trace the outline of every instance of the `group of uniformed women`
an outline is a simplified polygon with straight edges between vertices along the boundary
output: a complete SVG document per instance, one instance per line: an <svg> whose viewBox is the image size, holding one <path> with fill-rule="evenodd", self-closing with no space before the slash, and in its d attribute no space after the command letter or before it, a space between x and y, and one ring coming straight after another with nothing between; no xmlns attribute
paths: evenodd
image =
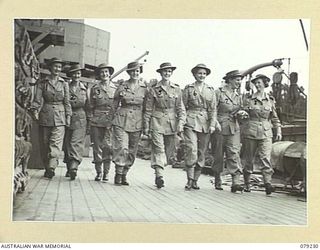
<svg viewBox="0 0 320 250"><path fill-rule="evenodd" d="M142 65L137 62L127 64L128 80L117 86L110 80L115 68L102 63L95 70L97 82L89 91L80 80L82 70L79 65L72 65L67 73L72 82L66 83L59 75L63 65L62 61L53 57L48 64L51 74L37 83L37 89L31 109L39 121L40 129L41 153L45 167L44 176L51 179L54 175L58 161L59 153L63 146L67 168L66 176L73 180L77 177L77 170L82 158L86 134L90 133L93 146L93 161L96 172L95 181L108 181L111 160L115 165L114 184L119 185L128 185L127 174L135 160L141 135L146 134L152 141L151 165L155 173L155 185L159 188L164 187L164 169L175 150L175 135L177 134L185 140L185 152L184 156L187 176L186 190L199 189L198 180L205 163L205 156L210 140L214 161L213 168L216 190L223 190L221 183L221 174L224 164L232 177L231 192L243 191L250 192L250 177L254 163L262 170L267 195L272 193L271 179L273 172L270 161L273 132L272 127L276 127L276 140L281 140L281 125L275 110L274 99L263 91L268 86L270 79L264 75L257 75L252 81L257 91L251 95L242 96L238 92L243 77L238 70L228 72L224 78L226 84L216 90L205 81L211 71L205 64L197 64L191 71L195 81L182 89L170 79L176 67L167 62L161 64L157 71L161 76L161 80L153 86L147 86L140 75L143 71ZM238 183L242 172L244 177L244 188ZM240 154L241 144L241 137L244 166L241 165Z"/></svg>

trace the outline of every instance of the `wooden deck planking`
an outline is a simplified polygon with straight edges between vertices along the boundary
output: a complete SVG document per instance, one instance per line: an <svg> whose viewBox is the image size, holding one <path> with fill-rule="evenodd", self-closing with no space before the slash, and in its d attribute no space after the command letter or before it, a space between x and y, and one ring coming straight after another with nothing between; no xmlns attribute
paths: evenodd
<svg viewBox="0 0 320 250"><path fill-rule="evenodd" d="M87 208L89 209L91 218L92 218L92 221L105 221L109 219L109 216L105 209L105 208L101 200L102 198L102 194L97 193L97 187L94 186L94 184L98 184L99 185L101 183L93 183L94 181L91 177L90 179L86 178L82 179L80 174L78 179L75 181L79 181L81 188L81 192L83 193Z"/></svg>
<svg viewBox="0 0 320 250"><path fill-rule="evenodd" d="M206 214L205 219L206 217L206 222L214 222L219 221L226 222L221 215L219 218L214 211L214 209L204 209L200 212L194 209L201 209L200 205L198 201L196 201L198 195L197 193L196 197L194 192L200 193L202 190L196 191L184 191L184 189L180 187L174 189L174 191L170 190L170 193L166 188L159 190L159 194L164 196L170 203L169 203L172 207L176 207L182 204L182 208L180 210L188 212L190 219L184 220L182 222L203 222L203 216ZM204 205L202 206L206 208L211 206L208 206L208 199ZM142 186L146 184L141 183ZM202 218L199 220L200 215ZM175 195L179 193L179 196ZM177 208L176 211L179 211ZM147 188L146 186L143 188ZM177 170L172 170L175 171ZM230 218L229 219L230 222Z"/></svg>
<svg viewBox="0 0 320 250"><path fill-rule="evenodd" d="M118 208L120 208L125 217L121 218L124 222L127 217L127 221L132 222L136 220L138 220L138 222L142 221L146 221L146 219L143 214L142 215L136 207L136 206L132 204L131 198L129 194L129 196L123 195L124 189L128 187L116 186L112 185L109 183L101 183L101 187L105 196L108 192L108 194L111 195L113 201L117 204ZM117 218L114 219L117 220Z"/></svg>
<svg viewBox="0 0 320 250"><path fill-rule="evenodd" d="M107 220L111 220L111 215L106 211L105 204L103 203L99 193L97 193L96 188L93 187L93 182L92 178L87 178L87 174L85 175L80 174L76 180L75 183L78 181L80 186L81 194L79 191L79 196L75 202L74 207L75 212L76 216L82 216L84 221L85 219L85 214L81 213L86 211L85 210L89 211L88 215L90 215L91 220L94 221ZM99 213L97 216L96 211L98 211L94 209L94 204L98 204L98 209ZM83 209L79 211L78 212L78 208L81 203L83 203ZM81 197L84 197L82 202Z"/></svg>
<svg viewBox="0 0 320 250"><path fill-rule="evenodd" d="M170 168L166 168L164 172L165 174L165 183L166 187L158 191L154 184L154 180L153 169L146 167L148 168L144 171L148 171L148 179L144 178L136 178L135 182L139 183L141 190L147 189L148 187L152 187L153 192L159 196L155 197L160 200L157 202L161 204L166 204L170 207L173 207L173 214L175 215L182 212L187 213L188 216L183 218L181 222L185 222L186 223L191 222L200 223L204 223L211 219L216 217L214 215L210 214L201 213L201 214L195 212L194 207L192 204L193 200L185 197L190 193L184 190L185 180L185 173L181 170L174 169ZM169 196L170 193L176 193L180 196ZM170 192L168 194L168 187L170 188ZM174 176L174 179L169 177ZM176 173L173 176L172 173Z"/></svg>
<svg viewBox="0 0 320 250"><path fill-rule="evenodd" d="M90 210L86 203L80 184L80 179L76 180L78 181L73 182L69 182L70 193L71 199L71 206L72 212L71 210L72 221L80 221L78 222L85 221L92 221L93 219L91 215Z"/></svg>
<svg viewBox="0 0 320 250"><path fill-rule="evenodd" d="M200 223L204 223L209 221L222 219L223 218L217 218L215 214L210 213L207 211L203 211L202 213L198 213L195 209L197 209L197 206L194 206L194 200L187 197L186 198L188 192L182 189L178 192L187 192L183 194L181 193L179 197L173 196L168 195L167 191L164 189L158 191L155 187L152 191L156 193L157 197L155 197L159 204L160 201L163 205L163 206L167 206L171 207L173 212L172 212L174 216L178 213L184 212L183 213L188 213L188 217L181 221L186 223L191 222ZM147 189L147 185L146 184L142 184L141 189Z"/></svg>
<svg viewBox="0 0 320 250"><path fill-rule="evenodd" d="M140 188L139 192L149 191L151 197L155 196L155 202L160 210L168 208L171 215L175 217L180 216L181 211L187 214L180 218L180 222L195 222L200 223L208 220L207 218L201 214L187 213L189 211L193 211L193 207L190 206L190 200L184 199L184 202L180 202L182 196L180 196L175 199L169 198L166 194L166 188L158 190L153 183L154 179L153 175L149 175L152 176L148 180L141 178L142 179L135 178L134 181ZM178 192L182 195L181 191L182 192L186 192L185 190L175 186L175 190L173 192ZM149 171L152 169L146 169Z"/></svg>
<svg viewBox="0 0 320 250"><path fill-rule="evenodd" d="M264 192L254 191L250 193L238 193L234 194L230 192L230 186L225 186L223 191L215 191L210 181L211 177L202 174L199 181L200 190L185 191L186 173L180 169L166 168L164 172L165 176L165 188L158 190L154 184L154 175L149 162L138 159L128 175L129 186L114 186L113 181L114 169L112 165L109 182L94 182L95 170L89 159L85 158L81 165L78 174L78 178L72 182L64 177L65 167L59 166L56 171L56 175L51 181L42 177L44 171L30 170L31 179L26 192L17 195L12 218L16 221L25 220L80 222L90 221L109 222L137 222L192 223L260 224L279 225L305 225L307 220L306 203L297 201L297 198L285 194L275 193L268 198Z"/></svg>
<svg viewBox="0 0 320 250"><path fill-rule="evenodd" d="M24 218L24 220L33 220L37 218L37 214L40 208L41 202L46 193L48 187L50 183L42 178L43 172L41 171L35 171L30 182L35 185L28 186L26 190L23 194L17 196L14 207L13 212L13 216L17 221L20 218ZM33 189L29 190L30 186Z"/></svg>
<svg viewBox="0 0 320 250"><path fill-rule="evenodd" d="M45 181L49 182L46 191L39 204L39 208L37 212L37 214L35 214L36 218L39 217L41 221L55 221L56 211L59 204L57 203L59 196L60 187L62 179L61 172L62 174L62 168L57 167L56 172L56 176L51 180L50 181L42 177Z"/></svg>
<svg viewBox="0 0 320 250"><path fill-rule="evenodd" d="M149 222L169 222L176 218L171 214L171 212L166 209L160 209L159 206L159 201L153 196L148 195L148 191L147 190L143 190L143 192L138 191L140 190L136 190L133 192L128 192L129 196L131 194L136 200L139 203L143 206L143 211L145 212Z"/></svg>
<svg viewBox="0 0 320 250"><path fill-rule="evenodd" d="M239 194L241 193L234 194L230 193L230 195L221 199L218 197L215 198L214 203L218 205L217 213L222 212L228 218L231 214L235 220L240 217L241 221L238 220L238 224L281 224L284 222L276 218L278 217L270 217L269 214L261 210L261 205L257 206L257 204L247 204L247 197L243 198L242 196L247 194ZM203 194L203 200L212 199L212 197L207 194ZM239 201L236 196L241 196ZM241 200L245 198L245 201ZM232 202L229 201L232 199Z"/></svg>
<svg viewBox="0 0 320 250"><path fill-rule="evenodd" d="M190 205L190 201L181 198L174 200L170 199L165 195L165 191L164 190L160 190L158 191L155 187L154 189L150 189L155 194L150 193L154 199L155 204L158 204L158 207L156 211L166 210L170 212L170 215L174 217L175 218L179 218L180 213L184 213L188 216L184 216L178 221L186 223L190 222L203 223L207 221L208 221L209 217L205 213L201 214L193 213L194 212L194 208ZM144 189L148 190L146 185L142 185L140 189Z"/></svg>
<svg viewBox="0 0 320 250"><path fill-rule="evenodd" d="M130 188L131 187L125 186L121 188L123 189L116 189L120 195L121 200L122 199L127 199L127 200L129 204L135 211L138 214L148 222L155 220L157 221L161 221L161 218L155 213L154 212L154 207L152 208L144 205L144 204L148 204L148 200L146 198L143 193L137 194L136 190L129 190Z"/></svg>
<svg viewBox="0 0 320 250"><path fill-rule="evenodd" d="M203 220L198 221L198 215L202 215L207 214L206 218L206 222L223 222L227 222L222 218L226 217L226 214L222 214L222 216L217 216L213 209L211 211L210 207L213 208L215 204L210 205L209 203L211 199L206 200L206 202L201 204L197 200L198 194L202 192L201 190L197 191L192 190L192 191L184 191L185 180L186 182L185 173L181 170L167 168L165 175L170 178L166 178L167 188L169 185L170 191L165 188L161 190L159 194L163 194L167 201L171 201L171 206L174 207L182 205L182 211L189 211L188 215L189 215L190 219L185 220L181 222L203 222ZM212 186L208 179L206 187L212 190ZM201 212L194 210L199 208L200 205L203 205L204 208ZM240 220L237 218L234 222L229 215L228 222L232 223ZM179 175L177 174L177 170L182 173ZM171 177L174 176L174 181ZM181 185L177 185L176 181L177 182ZM145 185L143 182L141 185Z"/></svg>
<svg viewBox="0 0 320 250"><path fill-rule="evenodd" d="M248 194L242 194L247 196L246 199L246 203L241 202L241 198L239 201L239 206L244 206L252 212L262 211L263 214L268 215L272 215L276 214L276 217L272 217L277 221L279 217L283 216L289 219L288 215L289 216L293 217L289 220L294 223L298 222L297 220L301 215L301 210L305 204L301 202L293 203L288 201L280 194L274 193L270 196L261 197L261 192L252 192ZM257 199L260 199L258 203L257 204ZM291 212L288 214L288 210ZM289 198L294 198L293 196ZM300 205L304 205L300 207Z"/></svg>

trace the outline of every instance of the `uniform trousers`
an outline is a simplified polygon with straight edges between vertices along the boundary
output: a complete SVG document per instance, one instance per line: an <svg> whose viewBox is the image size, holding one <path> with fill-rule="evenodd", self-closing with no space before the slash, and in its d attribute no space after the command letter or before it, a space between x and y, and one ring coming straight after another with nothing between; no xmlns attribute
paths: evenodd
<svg viewBox="0 0 320 250"><path fill-rule="evenodd" d="M209 141L210 141L210 135L209 133L197 132L190 128L186 128L184 129L185 151L185 164L187 168L195 167L197 168L201 168L205 166L205 154L207 150Z"/></svg>
<svg viewBox="0 0 320 250"><path fill-rule="evenodd" d="M91 126L91 140L93 143L93 157L94 159L93 163L95 164L96 172L101 174L102 170L101 165L102 163L106 163L106 167L105 171L108 172L110 166L110 162L112 158L112 146L111 139L112 141L111 135L112 137L111 127L101 127Z"/></svg>
<svg viewBox="0 0 320 250"><path fill-rule="evenodd" d="M212 150L214 158L214 162L212 167L214 174L219 174L223 172L224 162L224 155L226 156L225 163L227 169L231 175L233 175L238 172L241 173L240 146L241 148L240 139L240 131L235 132L235 134L231 135L224 135L216 131L213 135L211 142L212 142Z"/></svg>
<svg viewBox="0 0 320 250"><path fill-rule="evenodd" d="M141 135L141 131L132 132L128 132L126 131L122 128L118 126L113 126L113 156L112 160L116 166L116 173L119 174L123 174L123 170L127 172L129 168L133 165L135 160Z"/></svg>
<svg viewBox="0 0 320 250"><path fill-rule="evenodd" d="M75 129L71 129L67 128L65 132L64 142L65 162L68 163L73 160L80 164L82 160L83 156L85 140L86 132L86 127L82 127Z"/></svg>
<svg viewBox="0 0 320 250"><path fill-rule="evenodd" d="M66 126L63 125L59 126L55 126L57 127L49 126L39 126L40 151L41 155L46 170L52 169L55 169L58 165L59 156L61 151L62 151L63 142L65 131L65 127Z"/></svg>
<svg viewBox="0 0 320 250"><path fill-rule="evenodd" d="M252 173L255 165L261 171L264 178L264 182L267 183L271 183L272 174L274 173L273 169L272 169L270 160L271 156L272 142L272 138L258 139L253 139L245 138L244 141L244 145L245 149L244 154L244 172L248 174Z"/></svg>
<svg viewBox="0 0 320 250"><path fill-rule="evenodd" d="M175 153L175 134L171 134L167 135L158 132L154 130L151 130L150 132L152 144L151 151L151 167L155 169L156 171L156 176L158 177L162 176L162 171L166 165L168 165Z"/></svg>

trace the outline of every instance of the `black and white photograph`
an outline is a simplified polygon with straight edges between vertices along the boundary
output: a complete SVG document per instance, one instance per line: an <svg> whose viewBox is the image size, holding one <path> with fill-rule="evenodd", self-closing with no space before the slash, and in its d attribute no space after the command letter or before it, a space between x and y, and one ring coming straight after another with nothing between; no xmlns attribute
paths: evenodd
<svg viewBox="0 0 320 250"><path fill-rule="evenodd" d="M12 222L131 223L296 226L308 226L307 109L309 81L310 19L107 19L28 18L24 16L13 20L14 64L14 158L12 188Z"/></svg>

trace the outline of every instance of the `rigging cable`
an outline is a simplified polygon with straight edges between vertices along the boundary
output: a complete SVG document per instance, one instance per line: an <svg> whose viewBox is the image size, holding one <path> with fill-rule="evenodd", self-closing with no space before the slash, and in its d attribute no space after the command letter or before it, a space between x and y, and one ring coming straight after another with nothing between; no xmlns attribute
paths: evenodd
<svg viewBox="0 0 320 250"><path fill-rule="evenodd" d="M303 19L299 19L300 24L302 29L303 35L305 41L307 52L308 50L308 43L305 32L304 26L302 20Z"/></svg>

